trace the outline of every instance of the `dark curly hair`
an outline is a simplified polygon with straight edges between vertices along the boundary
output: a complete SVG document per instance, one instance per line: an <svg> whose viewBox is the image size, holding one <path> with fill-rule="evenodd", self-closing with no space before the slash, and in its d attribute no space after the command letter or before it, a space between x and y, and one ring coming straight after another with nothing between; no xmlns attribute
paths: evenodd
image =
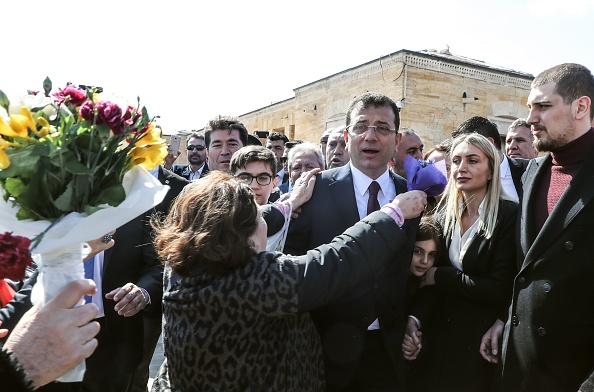
<svg viewBox="0 0 594 392"><path fill-rule="evenodd" d="M204 268L213 275L220 276L247 262L256 253L250 240L257 228L258 209L251 189L231 175L221 171L213 171L208 177L194 182L187 186L178 197L165 221L153 220L152 224L156 231L155 244L157 253L163 262L180 275L186 275L198 266Z"/></svg>

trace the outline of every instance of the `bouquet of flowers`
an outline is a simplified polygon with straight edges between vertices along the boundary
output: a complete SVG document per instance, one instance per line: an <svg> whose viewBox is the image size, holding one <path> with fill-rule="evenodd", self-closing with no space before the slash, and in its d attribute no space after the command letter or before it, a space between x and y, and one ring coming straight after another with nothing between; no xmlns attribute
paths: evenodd
<svg viewBox="0 0 594 392"><path fill-rule="evenodd" d="M167 153L165 142L144 107L121 106L108 100L103 100L95 88L78 88L71 84L51 95L51 81L47 78L44 83L44 93L32 92L21 98L12 101L0 90L0 186L3 192L0 202L0 232L9 231L32 239L31 251L40 274L32 294L32 302L43 304L53 297L68 281L84 277L82 258L89 252L85 242L100 237L153 207L162 200L168 188L161 185L146 169L151 169L162 162ZM62 378L61 381L81 381L84 373L84 363Z"/></svg>
<svg viewBox="0 0 594 392"><path fill-rule="evenodd" d="M420 190L425 192L429 197L433 197L442 194L447 184L447 173L445 163L443 160L438 162L419 160L407 155L404 162L404 167L407 177L407 184L408 190Z"/></svg>

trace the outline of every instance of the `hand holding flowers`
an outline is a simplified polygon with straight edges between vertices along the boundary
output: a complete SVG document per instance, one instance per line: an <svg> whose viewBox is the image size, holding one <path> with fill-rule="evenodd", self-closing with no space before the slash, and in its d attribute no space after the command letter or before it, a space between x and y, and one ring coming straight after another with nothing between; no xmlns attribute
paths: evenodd
<svg viewBox="0 0 594 392"><path fill-rule="evenodd" d="M70 85L50 97L51 83L47 78L44 84L45 95L33 92L12 102L0 90L0 188L4 191L0 202L0 232L9 231L32 239L33 256L39 272L37 283L33 288L32 301L41 306L55 296L67 283L84 277L82 259L88 251L85 241L102 236L151 208L162 200L168 188L161 185L146 169L151 169L160 164L167 153L166 145L144 107L121 107L113 102L102 100L96 89L83 89ZM81 381L84 373L84 361L60 380L62 381Z"/></svg>

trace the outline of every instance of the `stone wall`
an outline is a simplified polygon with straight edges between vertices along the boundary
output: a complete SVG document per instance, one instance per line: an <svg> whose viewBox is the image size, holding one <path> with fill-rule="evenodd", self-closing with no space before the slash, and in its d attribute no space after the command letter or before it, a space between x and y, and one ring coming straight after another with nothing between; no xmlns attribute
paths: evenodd
<svg viewBox="0 0 594 392"><path fill-rule="evenodd" d="M532 75L497 67L487 66L480 62L455 56L403 50L294 89L295 97L248 113L239 117L251 133L255 130L284 132L290 139L300 139L317 143L325 129L344 124L348 105L354 97L368 91L376 91L387 95L396 101L402 100L404 106L401 112L401 127L412 128L420 134L428 149L433 145L448 137L453 129L464 120L477 115L487 117L499 125L500 133L505 134L508 126L513 120L527 115L526 100L529 92Z"/></svg>

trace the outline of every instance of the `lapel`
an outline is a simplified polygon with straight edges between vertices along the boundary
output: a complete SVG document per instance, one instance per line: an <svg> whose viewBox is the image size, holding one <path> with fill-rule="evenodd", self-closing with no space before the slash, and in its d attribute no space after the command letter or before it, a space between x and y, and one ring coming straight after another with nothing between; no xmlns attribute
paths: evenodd
<svg viewBox="0 0 594 392"><path fill-rule="evenodd" d="M331 177L330 183L328 189L333 199L333 203L338 209L343 220L348 228L360 220L356 201L354 187L350 166L348 164L335 170Z"/></svg>
<svg viewBox="0 0 594 392"><path fill-rule="evenodd" d="M171 176L171 172L168 171L159 166L158 176L158 180L164 185L169 185L169 179Z"/></svg>
<svg viewBox="0 0 594 392"><path fill-rule="evenodd" d="M506 160L507 159L515 189L521 199L522 196L522 187L521 178L524 171L520 163L512 158L505 156Z"/></svg>
<svg viewBox="0 0 594 392"><path fill-rule="evenodd" d="M527 186L530 194L524 196L523 204L528 207L522 210L522 233L526 233L522 238L521 245L526 255L523 265L523 269L535 260L567 227L581 210L594 199L594 153L586 159L553 209L539 233L536 234L531 213L535 194L535 186L546 170L550 168L551 157L549 153L545 159L532 165L538 167L527 173ZM534 243L527 242L534 238ZM531 175L534 171L536 175Z"/></svg>
<svg viewBox="0 0 594 392"><path fill-rule="evenodd" d="M205 161L203 169L201 173L200 178L202 178L209 172L209 168L207 163ZM189 169L189 166L188 167Z"/></svg>
<svg viewBox="0 0 594 392"><path fill-rule="evenodd" d="M394 173L390 170L389 171L390 176L394 182L396 190L397 195L408 191L407 184L406 180L402 177Z"/></svg>

